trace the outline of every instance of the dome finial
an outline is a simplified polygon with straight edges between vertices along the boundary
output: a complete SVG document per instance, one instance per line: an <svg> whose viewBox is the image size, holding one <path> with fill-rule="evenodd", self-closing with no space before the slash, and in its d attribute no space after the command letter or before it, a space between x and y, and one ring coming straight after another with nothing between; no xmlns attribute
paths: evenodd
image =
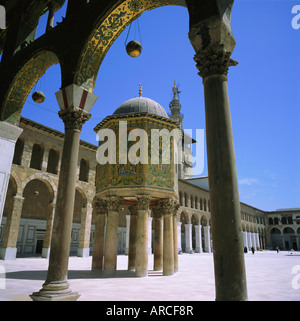
<svg viewBox="0 0 300 321"><path fill-rule="evenodd" d="M139 87L139 97L142 97L142 87L143 87L141 83L139 85L140 89Z"/></svg>

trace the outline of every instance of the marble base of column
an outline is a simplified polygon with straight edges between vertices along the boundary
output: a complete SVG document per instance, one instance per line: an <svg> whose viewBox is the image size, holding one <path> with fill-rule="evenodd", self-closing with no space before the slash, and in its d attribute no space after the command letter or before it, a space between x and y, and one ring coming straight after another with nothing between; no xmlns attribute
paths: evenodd
<svg viewBox="0 0 300 321"><path fill-rule="evenodd" d="M10 260L15 260L16 258L17 252L17 248L4 248L0 249L0 259L5 260L3 261Z"/></svg>
<svg viewBox="0 0 300 321"><path fill-rule="evenodd" d="M50 254L50 248L43 248L42 251L42 258L49 258Z"/></svg>
<svg viewBox="0 0 300 321"><path fill-rule="evenodd" d="M85 258L89 257L90 253L90 248L78 248L77 251L77 257Z"/></svg>
<svg viewBox="0 0 300 321"><path fill-rule="evenodd" d="M30 296L33 301L75 301L79 298L80 294L71 291L69 283L66 281L51 281L53 282L45 283L43 284L42 288L39 292L35 292L32 294Z"/></svg>

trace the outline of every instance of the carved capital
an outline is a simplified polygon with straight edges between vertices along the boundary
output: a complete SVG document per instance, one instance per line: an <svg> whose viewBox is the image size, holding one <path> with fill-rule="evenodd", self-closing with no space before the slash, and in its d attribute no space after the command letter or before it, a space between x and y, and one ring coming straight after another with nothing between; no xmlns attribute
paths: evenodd
<svg viewBox="0 0 300 321"><path fill-rule="evenodd" d="M115 196L112 196L107 198L107 205L108 211L113 211L117 212L118 210L119 205L121 204L121 200L120 198Z"/></svg>
<svg viewBox="0 0 300 321"><path fill-rule="evenodd" d="M152 217L156 219L161 219L162 217L162 212L160 206L153 206L151 209L152 213Z"/></svg>
<svg viewBox="0 0 300 321"><path fill-rule="evenodd" d="M89 113L78 108L69 108L58 112L60 118L62 119L65 125L65 129L68 130L81 130L83 125L91 116Z"/></svg>
<svg viewBox="0 0 300 321"><path fill-rule="evenodd" d="M98 198L94 199L94 200L92 205L96 215L106 214L107 212L107 200L103 199L99 199Z"/></svg>
<svg viewBox="0 0 300 321"><path fill-rule="evenodd" d="M151 199L151 197L147 195L139 195L141 196L136 196L137 200L137 206L138 210L149 210L150 203Z"/></svg>
<svg viewBox="0 0 300 321"><path fill-rule="evenodd" d="M175 209L176 201L172 198L165 198L160 201L159 206L160 209L162 214L165 215L169 214L173 215Z"/></svg>
<svg viewBox="0 0 300 321"><path fill-rule="evenodd" d="M133 205L129 207L130 213L132 215L137 216L138 214L138 209L136 205Z"/></svg>
<svg viewBox="0 0 300 321"><path fill-rule="evenodd" d="M209 76L216 75L222 75L227 76L228 70L230 66L235 66L239 63L231 58L231 53L226 51L224 48L224 45L214 45L216 46L211 46L206 49L200 51L195 55L194 59L197 64L196 66L199 71L199 75L204 79Z"/></svg>

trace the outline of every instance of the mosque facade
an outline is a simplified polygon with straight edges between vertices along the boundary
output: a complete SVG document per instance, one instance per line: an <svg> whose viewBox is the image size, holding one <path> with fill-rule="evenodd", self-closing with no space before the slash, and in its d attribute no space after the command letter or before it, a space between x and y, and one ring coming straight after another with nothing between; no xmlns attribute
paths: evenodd
<svg viewBox="0 0 300 321"><path fill-rule="evenodd" d="M76 194L72 228L70 255L85 257L93 254L95 242L99 242L96 233L98 218L94 204L96 199L106 198L112 195L122 198L124 202L119 202L115 208L115 253L129 255L131 242L130 227L132 223L133 203L137 195L147 193L150 197L151 209L144 224L148 234L147 245L147 254L155 253L157 234L158 217L155 209L158 199L170 197L177 203L173 224L173 235L176 235L176 242L172 241L177 254L212 252L213 247L210 229L211 224L210 195L207 177L192 177L192 159L191 146L186 147L179 163L165 168L161 167L135 164L123 164L100 166L97 157L98 146L81 141L77 166ZM49 257L55 206L57 197L58 181L64 134L28 119L22 117L19 124L23 131L16 144L13 162L0 230L0 251L1 259L13 259L17 257L36 256ZM267 212L256 208L248 204L241 203L241 216L244 246L249 251L252 247L256 250L274 249L277 247L282 250L300 250L300 209L286 209ZM178 89L175 82L173 89L173 98L170 104L170 114L161 106L149 98L145 98L140 95L123 103L114 113L103 120L95 129L111 128L121 121L125 122L134 129L137 123L149 129L151 124L157 128L178 128L180 133L183 134L181 107L178 96ZM107 233L108 221L103 222L104 233Z"/></svg>

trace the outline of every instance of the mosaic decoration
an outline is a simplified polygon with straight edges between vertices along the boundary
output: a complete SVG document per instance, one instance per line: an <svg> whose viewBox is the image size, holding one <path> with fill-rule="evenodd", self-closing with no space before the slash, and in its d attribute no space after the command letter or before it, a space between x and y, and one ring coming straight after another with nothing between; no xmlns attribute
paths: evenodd
<svg viewBox="0 0 300 321"><path fill-rule="evenodd" d="M59 63L57 56L51 52L46 51L28 61L19 72L15 77L16 80L14 81L8 98L5 105L1 119L11 123L15 125L18 125L23 106L27 98L35 84L50 67L55 64Z"/></svg>
<svg viewBox="0 0 300 321"><path fill-rule="evenodd" d="M165 190L174 191L175 187L174 178L174 171L175 169L173 160L170 164L151 164L151 129L158 129L160 130L164 128L171 130L177 125L171 124L167 124L164 121L154 120L149 117L139 117L127 122L127 128L128 134L132 129L139 128L144 129L148 134L148 164L143 164L139 163L135 165L131 164L128 160L127 164L109 164L101 165L97 164L96 175L96 193L109 188L124 188L128 187L132 188L137 187L137 188L144 187L163 189ZM116 147L117 163L119 158L119 138L119 120L110 120L103 127L112 129L116 134L117 140ZM174 147L173 142L171 139L170 148L170 155L174 155ZM128 141L128 151L132 145L137 143ZM162 144L160 141L159 147L161 155ZM170 157L171 161L174 157Z"/></svg>
<svg viewBox="0 0 300 321"><path fill-rule="evenodd" d="M131 22L137 18L146 10L150 10L167 5L175 5L186 6L184 0L126 0L110 13L106 19L97 27L89 40L86 48L82 55L82 59L76 83L80 86L93 93L93 91L100 66L107 52L113 43L120 34Z"/></svg>

